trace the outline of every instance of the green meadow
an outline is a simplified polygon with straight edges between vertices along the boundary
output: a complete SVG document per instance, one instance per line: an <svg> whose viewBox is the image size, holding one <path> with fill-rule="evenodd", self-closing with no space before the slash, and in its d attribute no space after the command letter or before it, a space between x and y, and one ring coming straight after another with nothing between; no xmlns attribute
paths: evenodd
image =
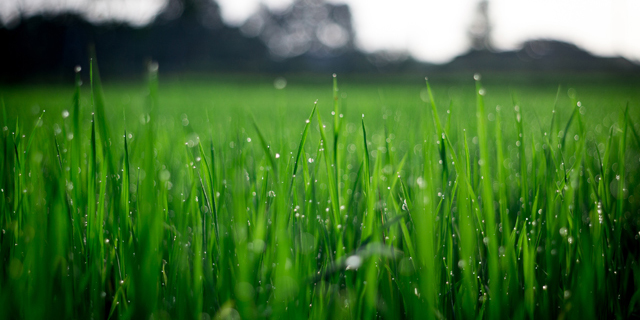
<svg viewBox="0 0 640 320"><path fill-rule="evenodd" d="M0 319L531 319L620 319L640 316L640 79L592 75L556 76L475 75L400 77L333 75L276 77L260 75L166 76L153 67L143 80L100 81L95 65L78 73L75 83L0 85L3 129L0 140Z"/></svg>

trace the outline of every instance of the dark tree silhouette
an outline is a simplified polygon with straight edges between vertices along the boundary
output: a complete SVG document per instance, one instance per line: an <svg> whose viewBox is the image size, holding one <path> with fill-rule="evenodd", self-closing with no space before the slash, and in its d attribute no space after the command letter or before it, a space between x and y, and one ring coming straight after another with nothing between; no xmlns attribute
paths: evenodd
<svg viewBox="0 0 640 320"><path fill-rule="evenodd" d="M212 0L169 0L164 8L151 23L140 28L116 21L97 23L89 22L79 14L54 12L21 17L18 24L9 28L0 26L0 81L11 83L41 77L58 79L71 83L73 79L73 68L77 65L83 66L83 73L88 71L88 47L94 45L103 77L143 76L148 60L158 61L162 73L194 72L199 73L234 72L268 73L305 72L337 73L354 72L404 72L422 75L443 72L473 72L482 70L523 71L553 70L558 71L638 72L638 66L622 58L597 58L571 44L549 41L534 41L526 43L521 50L512 52L492 52L491 47L491 27L486 0L479 3L476 17L469 30L469 37L475 49L443 66L436 66L418 62L407 56L390 52L364 54L355 48L351 14L347 6L330 4L322 0L296 0L291 7L282 12L273 12L263 7L240 28L226 26L222 21L217 3Z"/></svg>
<svg viewBox="0 0 640 320"><path fill-rule="evenodd" d="M103 75L141 75L144 71L145 62L152 59L158 61L163 71L246 71L259 72L268 58L267 49L260 40L244 37L238 29L225 26L222 22L217 3L210 0L170 0L167 5L151 24L141 27L133 27L123 22L114 21L98 24L92 24L76 13L44 14L23 18L19 24L12 29L0 28L0 40L9 50L0 50L0 60L3 64L0 73L0 79L12 81L36 75L49 75L71 77L74 65L87 65L89 46L94 44Z"/></svg>

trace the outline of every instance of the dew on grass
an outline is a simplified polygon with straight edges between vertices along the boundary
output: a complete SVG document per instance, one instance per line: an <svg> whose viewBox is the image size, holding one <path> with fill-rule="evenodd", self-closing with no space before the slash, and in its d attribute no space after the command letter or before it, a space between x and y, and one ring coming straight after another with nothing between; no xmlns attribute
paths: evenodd
<svg viewBox="0 0 640 320"><path fill-rule="evenodd" d="M274 81L274 85L275 89L280 90L284 89L287 85L287 81L285 78L281 77L277 77Z"/></svg>
<svg viewBox="0 0 640 320"><path fill-rule="evenodd" d="M159 66L158 62L154 61L152 61L148 64L148 68L149 72L157 72L159 68Z"/></svg>
<svg viewBox="0 0 640 320"><path fill-rule="evenodd" d="M159 173L159 177L160 181L168 181L170 179L171 175L171 174L167 169L163 170Z"/></svg>
<svg viewBox="0 0 640 320"><path fill-rule="evenodd" d="M352 255L347 258L345 262L346 264L346 270L353 270L357 269L361 266L362 262L362 258L356 255Z"/></svg>

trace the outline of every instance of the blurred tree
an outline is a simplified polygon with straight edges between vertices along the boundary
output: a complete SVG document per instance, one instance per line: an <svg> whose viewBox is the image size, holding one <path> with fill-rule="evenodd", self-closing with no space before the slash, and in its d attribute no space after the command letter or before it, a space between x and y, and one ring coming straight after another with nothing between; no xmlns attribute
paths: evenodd
<svg viewBox="0 0 640 320"><path fill-rule="evenodd" d="M471 47L476 50L493 50L491 36L492 27L489 15L489 2L486 0L481 0L477 5L475 15L468 30L468 36L470 40Z"/></svg>
<svg viewBox="0 0 640 320"><path fill-rule="evenodd" d="M219 5L213 0L168 0L168 1L164 8L155 20L155 23L160 24L180 18L186 20L196 21L203 26L210 29L216 29L222 27L223 23L221 18Z"/></svg>
<svg viewBox="0 0 640 320"><path fill-rule="evenodd" d="M163 9L150 24L134 27L123 21L109 20L99 23L88 21L82 14L71 11L53 11L22 17L17 25L10 29L0 27L0 42L12 50L0 50L0 61L11 61L0 68L0 79L15 80L39 75L73 77L73 66L87 64L87 49L91 43L95 46L103 76L116 75L123 76L143 74L146 60L157 60L163 72L216 71L245 71L258 72L269 68L268 50L260 40L244 37L238 28L224 26L218 5L214 0L169 0Z"/></svg>
<svg viewBox="0 0 640 320"><path fill-rule="evenodd" d="M408 72L418 74L455 71L460 72L488 70L576 70L626 72L638 72L638 67L626 59L594 57L574 46L548 41L529 42L518 52L492 52L488 1L484 0L478 3L476 16L469 28L468 35L474 49L444 66L433 66L417 62L404 52L381 52L366 54L356 49L350 9L346 6L327 3L323 0L295 0L285 11L275 12L264 6L239 28L226 26L222 21L218 4L213 0L167 0L166 4L151 23L144 25L132 25L114 18L100 21L90 20L79 11L48 11L20 16L10 28L0 26L0 43L4 50L0 50L0 81L12 82L43 76L73 82L73 69L75 65L87 66L89 44L95 45L102 75L124 77L144 74L145 62L153 60L158 62L163 73L198 72L270 72L275 73L298 72Z"/></svg>
<svg viewBox="0 0 640 320"><path fill-rule="evenodd" d="M275 12L263 5L240 29L244 34L251 37L259 37L268 47L271 54L276 58L286 58L309 54L316 57L336 56L354 50L354 34L349 7L345 5L330 4L322 0L296 0L289 8L281 12Z"/></svg>

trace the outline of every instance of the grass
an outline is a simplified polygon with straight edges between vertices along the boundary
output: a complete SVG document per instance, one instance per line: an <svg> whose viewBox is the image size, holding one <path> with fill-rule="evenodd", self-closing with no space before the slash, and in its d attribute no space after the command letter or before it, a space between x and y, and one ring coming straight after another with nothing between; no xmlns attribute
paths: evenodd
<svg viewBox="0 0 640 320"><path fill-rule="evenodd" d="M347 77L313 83L292 76L286 89L276 90L268 79L256 78L158 81L157 66L150 65L147 83L102 84L94 64L83 86L78 72L75 86L4 86L0 173L0 318L178 318L182 319L329 318L477 318L623 318L640 316L640 266L638 242L640 235L639 139L636 126L640 99L635 82L602 83L595 82L512 84L486 79L435 79L425 85L423 81L380 82Z"/></svg>

